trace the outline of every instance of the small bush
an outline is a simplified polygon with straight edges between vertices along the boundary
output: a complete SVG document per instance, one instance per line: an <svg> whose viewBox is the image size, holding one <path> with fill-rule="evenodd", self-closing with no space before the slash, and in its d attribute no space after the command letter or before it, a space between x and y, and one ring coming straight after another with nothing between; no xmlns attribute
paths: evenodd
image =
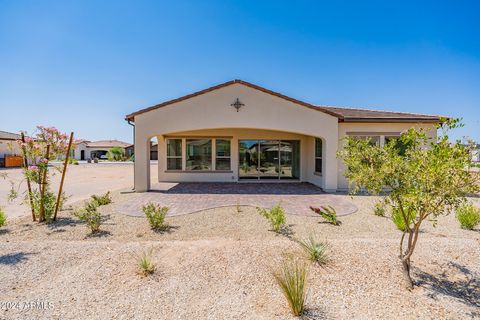
<svg viewBox="0 0 480 320"><path fill-rule="evenodd" d="M407 229L407 225L405 220L400 209L401 208L395 207L392 210L392 220L396 226L398 230L402 231L402 232L406 230ZM409 226L415 220L416 216L416 211L412 209L405 208L405 213Z"/></svg>
<svg viewBox="0 0 480 320"><path fill-rule="evenodd" d="M374 207L374 214L377 216L381 217L385 217L386 211L385 206L383 202L377 202Z"/></svg>
<svg viewBox="0 0 480 320"><path fill-rule="evenodd" d="M0 207L0 227L4 226L6 223L7 217L6 219L6 214L4 212L3 208Z"/></svg>
<svg viewBox="0 0 480 320"><path fill-rule="evenodd" d="M147 218L150 225L153 230L161 230L166 228L165 222L165 218L168 212L169 208L167 207L161 207L160 205L151 202L146 205L143 206L142 209Z"/></svg>
<svg viewBox="0 0 480 320"><path fill-rule="evenodd" d="M98 203L99 206L106 205L110 204L112 201L110 196L110 192L109 191L103 195L97 196L99 195L92 195L91 198Z"/></svg>
<svg viewBox="0 0 480 320"><path fill-rule="evenodd" d="M462 229L473 230L480 222L480 210L474 206L470 203L466 203L459 207L456 212L456 217L460 224Z"/></svg>
<svg viewBox="0 0 480 320"><path fill-rule="evenodd" d="M286 222L286 218L284 209L279 204L268 210L263 208L256 207L257 211L269 221L272 227L273 231L278 232L280 232L282 228L285 224Z"/></svg>
<svg viewBox="0 0 480 320"><path fill-rule="evenodd" d="M156 270L156 265L152 260L151 255L152 257L152 250L148 250L150 251L143 252L138 258L138 265L139 273L144 276L147 276L154 273Z"/></svg>
<svg viewBox="0 0 480 320"><path fill-rule="evenodd" d="M330 223L337 226L340 225L340 221L337 220L337 216L336 209L331 206L321 206L320 208L310 207L311 210L322 217Z"/></svg>
<svg viewBox="0 0 480 320"><path fill-rule="evenodd" d="M306 299L307 280L308 270L306 264L297 260L291 260L291 259L283 262L281 269L276 273L274 274L275 278L290 306L292 313L296 316L300 316L304 312Z"/></svg>
<svg viewBox="0 0 480 320"><path fill-rule="evenodd" d="M53 217L54 211L55 211L56 201L57 198L55 193L51 191L46 190L44 194L44 210L45 220L47 223L50 222ZM36 217L39 218L41 209L41 195L39 191L35 190L31 192L33 207L33 209ZM67 197L63 192L60 198L59 211L63 210L63 205ZM26 195L25 200L29 204L28 195Z"/></svg>
<svg viewBox="0 0 480 320"><path fill-rule="evenodd" d="M301 247L307 254L309 258L312 262L317 263L320 265L325 265L329 261L328 250L328 245L326 242L322 242L316 241L313 235L309 235L308 239L297 240Z"/></svg>
<svg viewBox="0 0 480 320"><path fill-rule="evenodd" d="M84 207L79 209L74 212L74 215L87 224L91 230L92 234L93 233L99 232L102 219L101 215L97 209L99 205L95 200L91 200L86 203Z"/></svg>
<svg viewBox="0 0 480 320"><path fill-rule="evenodd" d="M79 164L77 159L73 158L68 158L68 164L78 165Z"/></svg>

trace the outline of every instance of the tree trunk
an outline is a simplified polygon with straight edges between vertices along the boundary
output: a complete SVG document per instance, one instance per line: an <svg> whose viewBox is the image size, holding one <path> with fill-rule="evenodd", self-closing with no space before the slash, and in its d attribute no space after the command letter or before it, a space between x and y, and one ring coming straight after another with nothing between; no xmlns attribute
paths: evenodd
<svg viewBox="0 0 480 320"><path fill-rule="evenodd" d="M403 273L406 287L409 290L413 290L413 281L410 274L410 259L404 259L402 258Z"/></svg>

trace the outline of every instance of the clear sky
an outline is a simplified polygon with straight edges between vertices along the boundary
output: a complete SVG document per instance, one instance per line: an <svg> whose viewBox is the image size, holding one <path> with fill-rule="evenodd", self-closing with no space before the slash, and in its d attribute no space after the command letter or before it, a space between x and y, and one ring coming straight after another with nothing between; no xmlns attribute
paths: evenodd
<svg viewBox="0 0 480 320"><path fill-rule="evenodd" d="M47 1L0 0L0 131L33 130L35 124L54 125L65 131L74 130L78 138L132 140L131 128L123 119L126 114L151 105L236 78L245 80L311 103L448 115L463 118L467 126L457 133L458 138L466 134L480 141L480 1L205 1L107 1L69 0Z"/></svg>

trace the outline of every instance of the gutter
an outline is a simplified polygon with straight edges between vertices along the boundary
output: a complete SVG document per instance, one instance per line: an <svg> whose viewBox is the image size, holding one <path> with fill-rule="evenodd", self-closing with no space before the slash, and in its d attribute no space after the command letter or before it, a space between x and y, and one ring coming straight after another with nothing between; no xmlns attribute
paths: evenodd
<svg viewBox="0 0 480 320"><path fill-rule="evenodd" d="M130 119L126 119L128 124L132 126L133 134L133 141L134 151L135 149L135 124ZM134 185L132 189L134 192L135 190L135 165L134 167ZM135 150L134 152L134 164L135 162Z"/></svg>

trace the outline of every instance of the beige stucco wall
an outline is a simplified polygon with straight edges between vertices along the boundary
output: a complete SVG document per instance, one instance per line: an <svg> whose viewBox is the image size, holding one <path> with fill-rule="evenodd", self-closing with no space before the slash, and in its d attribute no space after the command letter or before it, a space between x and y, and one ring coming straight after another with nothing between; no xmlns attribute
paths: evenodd
<svg viewBox="0 0 480 320"><path fill-rule="evenodd" d="M428 137L436 137L437 131L436 133L435 125L431 123L339 123L339 133L338 150L342 149L344 143L342 139L348 135L370 135L381 136L380 142L382 145L384 141L383 136L398 135L412 127L417 128L423 128L428 130ZM341 159L338 159L337 173L338 181L338 190L348 190L349 186L347 180L344 176L345 167Z"/></svg>
<svg viewBox="0 0 480 320"><path fill-rule="evenodd" d="M185 131L235 128L240 129L248 129L278 131L312 137L304 138L305 152L313 151L312 141L313 137L321 137L324 142L324 165L325 171L323 175L314 177L313 173L303 172L304 181L309 181L322 187L327 190L337 190L337 165L336 152L338 145L338 121L336 117L302 106L278 97L238 84L235 84L161 108L135 116L135 190L141 192L150 189L148 157L150 138L156 136L160 139L164 136L177 134ZM202 179L195 173L190 179L215 180L232 181L232 175L211 174ZM230 105L237 97L245 105L238 112ZM238 152L232 148L232 156L238 157ZM164 153L163 147L159 147L159 153ZM162 161L163 155L159 156L159 165ZM308 163L301 170L309 168ZM237 148L237 142L231 145ZM159 178L165 178L161 172Z"/></svg>
<svg viewBox="0 0 480 320"><path fill-rule="evenodd" d="M15 140L0 140L0 158L4 158L6 154L7 155L21 155L21 150ZM9 145L10 143L13 149L10 149Z"/></svg>
<svg viewBox="0 0 480 320"><path fill-rule="evenodd" d="M85 160L89 158L90 158L89 151L88 153L86 143L80 143L78 144L77 144L74 150L74 158L78 160L82 159L81 158L81 151L83 150L85 154Z"/></svg>

